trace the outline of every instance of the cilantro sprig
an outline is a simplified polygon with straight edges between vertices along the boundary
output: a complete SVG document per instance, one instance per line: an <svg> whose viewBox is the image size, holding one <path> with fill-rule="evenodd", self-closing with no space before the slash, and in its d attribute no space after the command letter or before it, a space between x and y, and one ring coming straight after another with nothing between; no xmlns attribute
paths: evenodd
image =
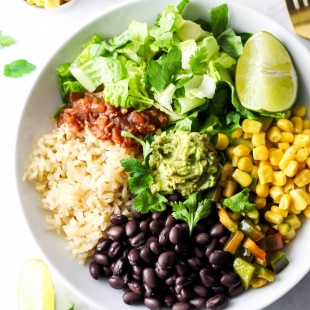
<svg viewBox="0 0 310 310"><path fill-rule="evenodd" d="M240 192L236 194L231 197L224 199L223 204L224 206L229 208L232 211L237 214L244 213L252 210L256 207L255 206L254 204L249 202L249 198L248 195L250 191L250 189L249 188L245 188Z"/></svg>
<svg viewBox="0 0 310 310"><path fill-rule="evenodd" d="M141 213L145 213L159 211L163 211L166 209L166 205L167 199L162 195L158 193L152 194L150 188L154 181L152 174L150 173L149 164L149 157L152 152L152 148L151 145L154 139L154 136L150 134L146 135L145 139L143 140L137 137L126 131L122 131L122 136L132 138L139 142L142 146L143 150L143 155L144 159L142 163L137 158L130 158L122 159L120 162L126 172L129 172L128 184L130 192L137 195L134 202L134 209Z"/></svg>
<svg viewBox="0 0 310 310"><path fill-rule="evenodd" d="M205 218L210 214L211 210L211 199L206 199L200 200L200 193L196 192L191 194L188 199L183 202L173 202L171 203L173 210L172 215L178 220L183 220L188 223L189 227L189 232L191 236L194 227L200 219Z"/></svg>

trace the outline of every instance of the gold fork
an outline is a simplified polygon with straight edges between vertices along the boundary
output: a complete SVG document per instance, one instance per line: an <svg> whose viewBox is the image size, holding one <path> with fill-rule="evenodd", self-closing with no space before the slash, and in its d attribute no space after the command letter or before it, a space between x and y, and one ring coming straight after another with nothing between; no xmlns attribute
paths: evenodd
<svg viewBox="0 0 310 310"><path fill-rule="evenodd" d="M305 38L310 39L310 0L286 0L286 3L288 11L290 16L291 22L293 26L296 33L300 36Z"/></svg>

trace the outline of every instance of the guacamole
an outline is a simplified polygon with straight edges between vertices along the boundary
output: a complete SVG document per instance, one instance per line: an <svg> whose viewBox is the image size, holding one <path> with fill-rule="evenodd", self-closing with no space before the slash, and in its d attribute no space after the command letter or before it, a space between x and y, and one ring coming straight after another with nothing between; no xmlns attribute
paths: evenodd
<svg viewBox="0 0 310 310"><path fill-rule="evenodd" d="M221 166L218 159L217 154L207 135L196 132L177 131L175 132L165 132L155 137L151 146L153 150L149 160L149 165L154 182L151 188L152 193L160 192L164 194L171 194L176 190L186 198L192 193L196 191L202 191L214 186L221 171Z"/></svg>

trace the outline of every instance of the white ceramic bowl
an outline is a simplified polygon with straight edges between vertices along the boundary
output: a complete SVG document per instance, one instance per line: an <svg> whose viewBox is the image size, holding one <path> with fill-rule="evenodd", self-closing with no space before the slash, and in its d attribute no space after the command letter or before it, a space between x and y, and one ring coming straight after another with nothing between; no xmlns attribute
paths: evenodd
<svg viewBox="0 0 310 310"><path fill-rule="evenodd" d="M40 198L30 183L22 181L23 174L28 162L28 155L31 151L35 136L39 136L50 131L53 125L48 121L55 108L60 102L60 98L55 68L67 61L72 61L81 50L82 44L86 42L93 33L98 33L104 38L110 37L126 29L132 19L152 23L155 19L156 15L170 3L179 4L178 0L137 0L124 3L107 12L100 14L90 23L82 29L78 29L48 62L38 78L26 102L20 124L16 154L17 180L21 204L26 218L34 237L46 256L50 263L56 270L69 288L93 307L100 309L129 309L122 301L122 292L110 288L106 281L95 281L89 274L88 265L80 266L65 249L65 240L53 233L45 232L45 225L44 212L38 207ZM185 11L185 16L192 19L208 17L208 9L222 3L228 3L230 16L229 21L231 26L239 32L253 32L264 30L271 32L281 40L291 53L300 74L300 89L299 102L310 103L310 86L310 62L306 61L310 56L308 52L299 42L296 38L275 22L260 13L230 1L220 0L192 0ZM305 221L298 232L297 237L286 249L290 262L289 266L277 276L275 282L259 289L249 290L238 297L230 300L228 309L249 310L262 309L282 296L301 280L310 269L310 249L306 246L309 242L310 232L310 222Z"/></svg>
<svg viewBox="0 0 310 310"><path fill-rule="evenodd" d="M43 9L45 11L60 12L69 8L75 3L78 1L76 0L71 0L67 2L65 2L57 7L50 8L46 8L43 6L38 6L30 4L25 0L21 0L30 7L37 9Z"/></svg>

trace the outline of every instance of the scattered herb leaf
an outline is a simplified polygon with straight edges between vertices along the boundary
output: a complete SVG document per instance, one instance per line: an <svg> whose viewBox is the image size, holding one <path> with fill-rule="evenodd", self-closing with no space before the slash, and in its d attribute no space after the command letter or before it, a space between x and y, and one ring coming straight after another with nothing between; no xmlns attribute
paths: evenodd
<svg viewBox="0 0 310 310"><path fill-rule="evenodd" d="M2 34L0 30L0 48L7 47L11 45L15 44L15 40L12 37L8 36Z"/></svg>
<svg viewBox="0 0 310 310"><path fill-rule="evenodd" d="M255 206L254 204L249 202L249 200L248 195L250 190L249 188L245 188L245 189L229 198L224 199L223 204L223 205L227 207L232 211L237 214L244 213L252 210L256 207Z"/></svg>
<svg viewBox="0 0 310 310"><path fill-rule="evenodd" d="M36 68L37 67L30 63L26 60L20 59L22 60L17 60L5 65L4 68L4 75L11 78L17 78L23 76L23 75L31 72L36 69Z"/></svg>

